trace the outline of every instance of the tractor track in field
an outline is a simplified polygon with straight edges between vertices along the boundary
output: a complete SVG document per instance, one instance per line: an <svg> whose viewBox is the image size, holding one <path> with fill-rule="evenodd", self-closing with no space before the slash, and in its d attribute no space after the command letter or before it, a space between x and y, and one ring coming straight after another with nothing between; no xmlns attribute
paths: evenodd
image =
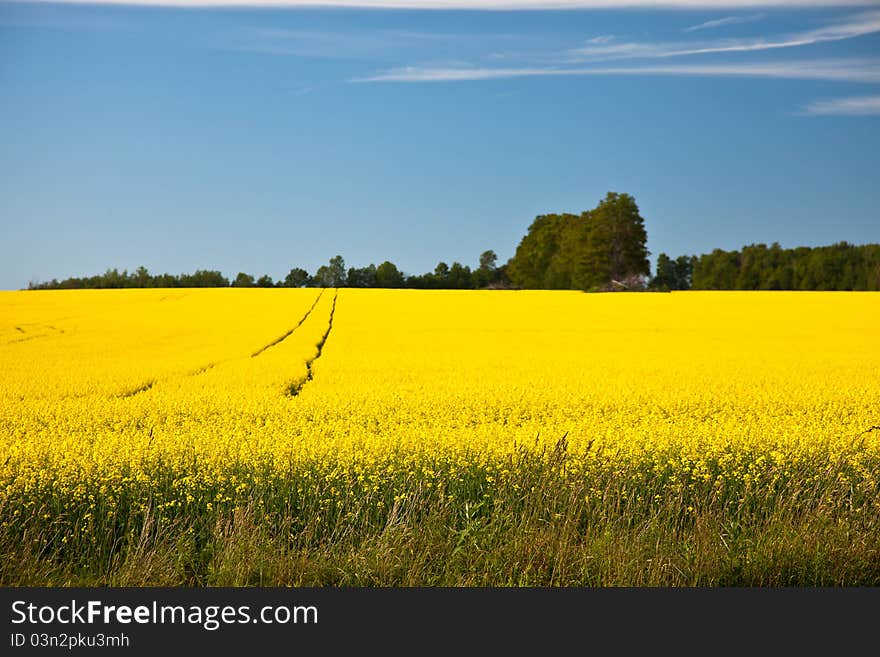
<svg viewBox="0 0 880 657"><path fill-rule="evenodd" d="M326 342L332 330L334 317L338 296L338 289L336 289L333 299L329 316L327 328L316 346L316 351L314 356L306 362L306 367L307 373L304 378L290 385L287 392L290 397L297 397L305 385L313 379L313 365L321 356Z"/></svg>
<svg viewBox="0 0 880 657"><path fill-rule="evenodd" d="M203 365L191 371L173 374L158 378L150 379L138 386L123 391L113 396L119 399L127 399L153 389L156 384L181 377L191 377L198 376L222 364L235 360L242 357L238 356L234 358L228 358ZM313 303L295 326L280 337L252 353L250 357L255 358L268 349L290 337L306 320L318 304L325 290L321 290Z"/></svg>
<svg viewBox="0 0 880 657"><path fill-rule="evenodd" d="M194 377L205 373L219 365L242 358L238 356L208 363L188 372L173 374L163 377L150 379L138 386L123 391L113 396L119 399L127 399L151 390L159 383L180 377ZM293 328L286 332L278 338L267 344L251 354L249 358L255 358L270 348L282 342L296 331L308 318L317 306L326 289L322 289L316 297L313 303ZM300 382L290 387L290 391L299 389L307 380L311 380L311 364L320 354L330 330L329 326L318 345L317 355L307 362L308 376ZM332 327L332 314L335 309L336 297L334 297L330 318L330 324ZM291 392L293 396L297 393Z"/></svg>
<svg viewBox="0 0 880 657"><path fill-rule="evenodd" d="M8 345L26 342L65 334L65 330L46 324L25 324L14 326L15 331L25 336L5 341L3 344ZM38 330L42 328L49 329L49 331L42 333L30 334L21 326L37 326Z"/></svg>
<svg viewBox="0 0 880 657"><path fill-rule="evenodd" d="M120 399L125 399L133 397L139 394L150 390L158 382L155 380L150 380L132 389L125 391L115 396Z"/></svg>
<svg viewBox="0 0 880 657"><path fill-rule="evenodd" d="M306 320L317 305L325 290L323 288L311 306L295 326L277 339L262 347L250 355L255 358L268 349L282 342L296 331Z"/></svg>

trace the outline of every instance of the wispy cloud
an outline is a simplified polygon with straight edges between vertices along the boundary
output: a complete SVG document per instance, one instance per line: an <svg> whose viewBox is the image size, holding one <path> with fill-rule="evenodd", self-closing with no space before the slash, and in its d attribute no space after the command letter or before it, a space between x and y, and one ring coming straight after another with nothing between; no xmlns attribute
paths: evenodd
<svg viewBox="0 0 880 657"><path fill-rule="evenodd" d="M657 76L746 77L752 77L873 83L880 83L880 61L876 60L826 60L700 65L675 64L671 65L575 67L458 68L407 67L391 69L375 75L351 80L351 82L397 82L418 83L464 81L547 76L597 76L620 75Z"/></svg>
<svg viewBox="0 0 880 657"><path fill-rule="evenodd" d="M265 28L253 28L244 31L234 49L245 51L307 57L334 58L362 58L410 48L427 39L437 41L447 35L389 31L320 31L300 29Z"/></svg>
<svg viewBox="0 0 880 657"><path fill-rule="evenodd" d="M477 10L594 9L620 9L639 8L662 9L743 9L763 7L820 7L839 8L843 6L870 6L876 4L876 0L23 0L30 3L57 3L103 5L130 5L199 8L222 7L335 7L397 9L473 9Z"/></svg>
<svg viewBox="0 0 880 657"><path fill-rule="evenodd" d="M662 58L706 54L751 52L808 46L819 43L845 40L880 32L880 11L870 11L851 16L846 21L816 29L787 35L771 39L721 40L700 43L662 42L627 42L593 43L589 41L584 45L569 51L572 58L568 62L605 61L619 59L648 58Z"/></svg>
<svg viewBox="0 0 880 657"><path fill-rule="evenodd" d="M312 58L343 59L392 63L401 59L428 53L433 63L442 62L449 65L452 60L460 61L464 58L510 59L510 46L523 47L533 39L530 35L504 32L476 34L457 32L357 28L335 30L319 30L263 26L246 28L230 35L220 47L237 51ZM547 46L532 46L532 51ZM486 55L486 49L493 49Z"/></svg>
<svg viewBox="0 0 880 657"><path fill-rule="evenodd" d="M873 96L847 97L813 102L804 108L804 113L812 115L880 115L880 95Z"/></svg>
<svg viewBox="0 0 880 657"><path fill-rule="evenodd" d="M764 14L759 13L745 16L733 16L712 20L685 28L683 32L690 32L709 29L714 29L728 25L749 23L762 19Z"/></svg>

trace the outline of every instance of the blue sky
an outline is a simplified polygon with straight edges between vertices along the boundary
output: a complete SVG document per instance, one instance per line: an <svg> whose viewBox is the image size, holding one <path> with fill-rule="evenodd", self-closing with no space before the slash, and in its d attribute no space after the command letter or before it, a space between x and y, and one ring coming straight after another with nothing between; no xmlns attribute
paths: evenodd
<svg viewBox="0 0 880 657"><path fill-rule="evenodd" d="M545 10L523 0L437 0L431 9L406 8L417 0L377 0L386 8L334 7L312 0L311 6L221 7L210 0L134 4L0 2L0 288L17 289L35 281L98 273L110 267L177 273L206 268L282 277L295 265L312 271L338 253L353 267L390 260L408 273L431 271L439 260L476 266L479 254L490 247L506 262L537 213L581 211L595 206L608 190L631 193L645 216L652 262L661 251L674 256L777 240L784 246L880 242L880 2L720 0L632 0L626 8L608 9L609 0L560 0L565 9Z"/></svg>

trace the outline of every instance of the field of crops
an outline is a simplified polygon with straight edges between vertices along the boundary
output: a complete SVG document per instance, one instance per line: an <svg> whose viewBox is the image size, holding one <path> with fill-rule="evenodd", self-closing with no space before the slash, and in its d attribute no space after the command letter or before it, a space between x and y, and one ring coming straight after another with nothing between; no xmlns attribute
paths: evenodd
<svg viewBox="0 0 880 657"><path fill-rule="evenodd" d="M575 585L880 584L880 297L874 293L713 292L604 294L556 291L441 291L326 289L159 289L0 292L0 584Z"/></svg>

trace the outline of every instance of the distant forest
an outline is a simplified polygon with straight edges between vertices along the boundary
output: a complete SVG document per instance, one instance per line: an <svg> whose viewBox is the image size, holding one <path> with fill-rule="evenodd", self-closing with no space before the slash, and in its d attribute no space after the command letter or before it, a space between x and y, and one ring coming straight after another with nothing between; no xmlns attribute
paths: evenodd
<svg viewBox="0 0 880 657"><path fill-rule="evenodd" d="M764 244L749 245L738 251L725 251L718 249L709 254L691 257L692 272L690 281L680 279L680 267L665 266L661 277L658 256L658 276L661 284L679 284L686 286L678 289L723 290L845 290L880 291L880 244L853 245L844 241L830 246L784 249L776 242L769 247Z"/></svg>
<svg viewBox="0 0 880 657"><path fill-rule="evenodd" d="M684 290L880 290L880 244L853 245L843 241L829 246L784 249L779 245L752 244L731 252L717 249L708 254L672 257L660 252L651 277L646 229L633 196L609 192L596 208L577 214L550 214L537 216L520 242L513 257L500 266L494 250L483 251L475 268L456 262L439 262L433 271L418 275L406 275L390 260L360 268L348 267L340 254L312 273L294 266L283 279L275 281L269 275L256 276L240 271L232 281L216 270L198 270L191 274L152 274L143 266L132 272L110 269L102 274L29 284L28 289L168 288L181 287L323 287L441 289L574 289L588 291L642 290L661 291Z"/></svg>
<svg viewBox="0 0 880 657"><path fill-rule="evenodd" d="M497 255L492 251L486 251L480 257L480 264L475 270L454 261L451 266L441 261L433 272L412 276L404 275L393 263L386 261L379 265L371 264L367 267L346 269L343 257L338 255L330 259L329 263L318 268L314 275L301 268L294 268L282 279L275 281L268 274L257 277L241 271L231 281L217 270L198 270L194 273L177 275L167 274L152 275L144 266L132 272L111 269L102 274L79 278L71 278L40 283L30 283L28 289L96 289L210 287L336 287L446 289L479 289L511 286L505 275L505 266L497 267Z"/></svg>

